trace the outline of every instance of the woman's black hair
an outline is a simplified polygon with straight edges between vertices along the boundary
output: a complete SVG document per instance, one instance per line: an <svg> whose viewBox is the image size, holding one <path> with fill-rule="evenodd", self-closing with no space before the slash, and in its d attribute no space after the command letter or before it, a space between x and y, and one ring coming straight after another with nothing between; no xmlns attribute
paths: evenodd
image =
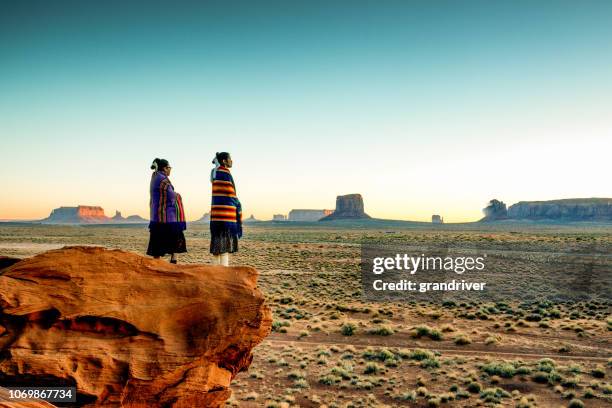
<svg viewBox="0 0 612 408"><path fill-rule="evenodd" d="M216 154L216 158L219 163L222 163L224 159L225 160L226 160L230 158L230 154L227 152L217 152ZM213 159L213 163L214 165L214 161Z"/></svg>
<svg viewBox="0 0 612 408"><path fill-rule="evenodd" d="M165 159L163 159L155 158L151 166L152 171L153 170L160 171L169 166L169 162Z"/></svg>

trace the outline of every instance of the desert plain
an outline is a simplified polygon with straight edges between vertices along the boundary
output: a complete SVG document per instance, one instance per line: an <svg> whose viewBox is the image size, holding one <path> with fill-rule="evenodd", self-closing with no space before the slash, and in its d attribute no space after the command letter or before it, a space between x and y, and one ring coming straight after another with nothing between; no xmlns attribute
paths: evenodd
<svg viewBox="0 0 612 408"><path fill-rule="evenodd" d="M610 272L612 248L612 225L579 223L564 225L537 223L462 224L454 225L372 223L278 223L246 224L239 251L230 262L253 266L260 272L259 285L274 313L273 332L254 351L254 359L248 371L239 373L232 383L233 395L225 405L245 407L322 407L437 406L460 407L493 406L524 407L612 407L612 302L604 284L611 276L596 275ZM591 299L548 300L545 286L538 301L525 302L511 294L506 301L492 301L478 297L442 302L424 299L376 300L364 298L360 260L362 242L405 244L427 247L437 246L494 251L519 258L507 264L507 276L526 281L551 259L551 254L577 254L583 258L596 257L603 266L588 278L599 284ZM57 226L20 223L0 223L0 255L23 258L68 245L94 245L126 250L144 255L149 235L145 225L120 225ZM188 253L179 255L179 263L210 263L208 225L190 225L186 232ZM564 273L578 282L583 281L584 268L564 265Z"/></svg>

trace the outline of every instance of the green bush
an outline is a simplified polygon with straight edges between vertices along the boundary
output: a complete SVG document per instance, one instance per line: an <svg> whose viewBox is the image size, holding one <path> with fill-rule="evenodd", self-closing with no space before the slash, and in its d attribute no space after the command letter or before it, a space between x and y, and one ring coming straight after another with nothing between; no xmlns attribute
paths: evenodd
<svg viewBox="0 0 612 408"><path fill-rule="evenodd" d="M493 375L497 375L504 378L512 378L516 373L516 369L513 364L505 362L500 362L502 363L496 362L498 363L490 363L483 366L482 369L484 371L488 374L492 376Z"/></svg>
<svg viewBox="0 0 612 408"><path fill-rule="evenodd" d="M466 388L467 388L468 391L472 393L479 393L481 390L481 386L478 382L474 382L474 381L468 384Z"/></svg>
<svg viewBox="0 0 612 408"><path fill-rule="evenodd" d="M377 363L371 362L369 363L367 363L365 368L364 370L364 374L375 374L379 372L380 372L381 368Z"/></svg>
<svg viewBox="0 0 612 408"><path fill-rule="evenodd" d="M584 408L584 404L581 400L577 399L572 399L569 404L568 407L569 408Z"/></svg>
<svg viewBox="0 0 612 408"><path fill-rule="evenodd" d="M387 326L380 326L380 327L372 329L369 330L368 333L373 335L388 336L395 334L393 330Z"/></svg>
<svg viewBox="0 0 612 408"><path fill-rule="evenodd" d="M424 368L439 368L440 366L440 361L435 358L427 358L429 359L422 360L420 364L421 367Z"/></svg>
<svg viewBox="0 0 612 408"><path fill-rule="evenodd" d="M604 378L605 376L605 370L603 367L599 366L598 366L591 371L591 375L596 378Z"/></svg>
<svg viewBox="0 0 612 408"><path fill-rule="evenodd" d="M427 359L433 359L435 356L433 352L429 350L421 349L415 349L410 353L409 358L415 360L419 361Z"/></svg>
<svg viewBox="0 0 612 408"><path fill-rule="evenodd" d="M357 329L357 327L355 324L351 323L344 323L341 327L341 334L345 336L350 336L354 335Z"/></svg>

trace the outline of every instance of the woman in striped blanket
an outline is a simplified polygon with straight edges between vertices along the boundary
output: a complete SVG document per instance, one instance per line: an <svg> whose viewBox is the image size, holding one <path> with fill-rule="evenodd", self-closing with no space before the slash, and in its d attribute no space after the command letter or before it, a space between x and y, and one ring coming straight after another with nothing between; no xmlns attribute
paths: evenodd
<svg viewBox="0 0 612 408"><path fill-rule="evenodd" d="M146 254L158 258L167 254L171 255L170 263L177 263L176 254L187 252L185 238L183 232L186 228L184 208L180 194L176 193L169 178L172 169L167 160L156 158L151 166L153 172L150 184L150 238Z"/></svg>
<svg viewBox="0 0 612 408"><path fill-rule="evenodd" d="M241 204L237 197L235 184L230 171L233 163L229 153L225 152L220 153L218 151L212 163L216 166L212 169L210 178L212 185L212 199L210 217L210 225L211 237L210 252L214 255L213 263L222 265L229 266L229 253L233 253L238 251L238 240L242 235L242 217Z"/></svg>

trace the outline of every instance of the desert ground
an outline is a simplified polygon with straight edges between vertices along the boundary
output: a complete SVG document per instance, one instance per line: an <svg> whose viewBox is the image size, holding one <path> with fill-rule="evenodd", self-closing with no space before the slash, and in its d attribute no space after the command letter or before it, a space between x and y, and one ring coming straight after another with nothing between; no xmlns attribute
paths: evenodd
<svg viewBox="0 0 612 408"><path fill-rule="evenodd" d="M612 406L612 320L610 295L587 300L550 302L543 297L540 301L528 303L518 301L492 302L478 299L462 302L393 301L366 301L363 296L360 266L360 245L363 241L405 243L428 246L438 244L530 254L515 266L524 280L529 278L529 262L546 262L546 254L572 252L609 257L612 252L612 225L485 225L469 224L452 226L371 224L367 227L350 224L309 224L265 223L246 226L239 252L231 263L255 266L260 271L259 284L274 314L273 332L254 352L254 360L248 372L240 373L232 383L233 395L226 405L245 407L291 407L439 406L588 407ZM0 255L23 257L68 245L99 245L144 254L148 238L147 226L53 226L18 224L0 224ZM189 253L179 255L179 263L210 263L208 225L191 225L186 232Z"/></svg>

